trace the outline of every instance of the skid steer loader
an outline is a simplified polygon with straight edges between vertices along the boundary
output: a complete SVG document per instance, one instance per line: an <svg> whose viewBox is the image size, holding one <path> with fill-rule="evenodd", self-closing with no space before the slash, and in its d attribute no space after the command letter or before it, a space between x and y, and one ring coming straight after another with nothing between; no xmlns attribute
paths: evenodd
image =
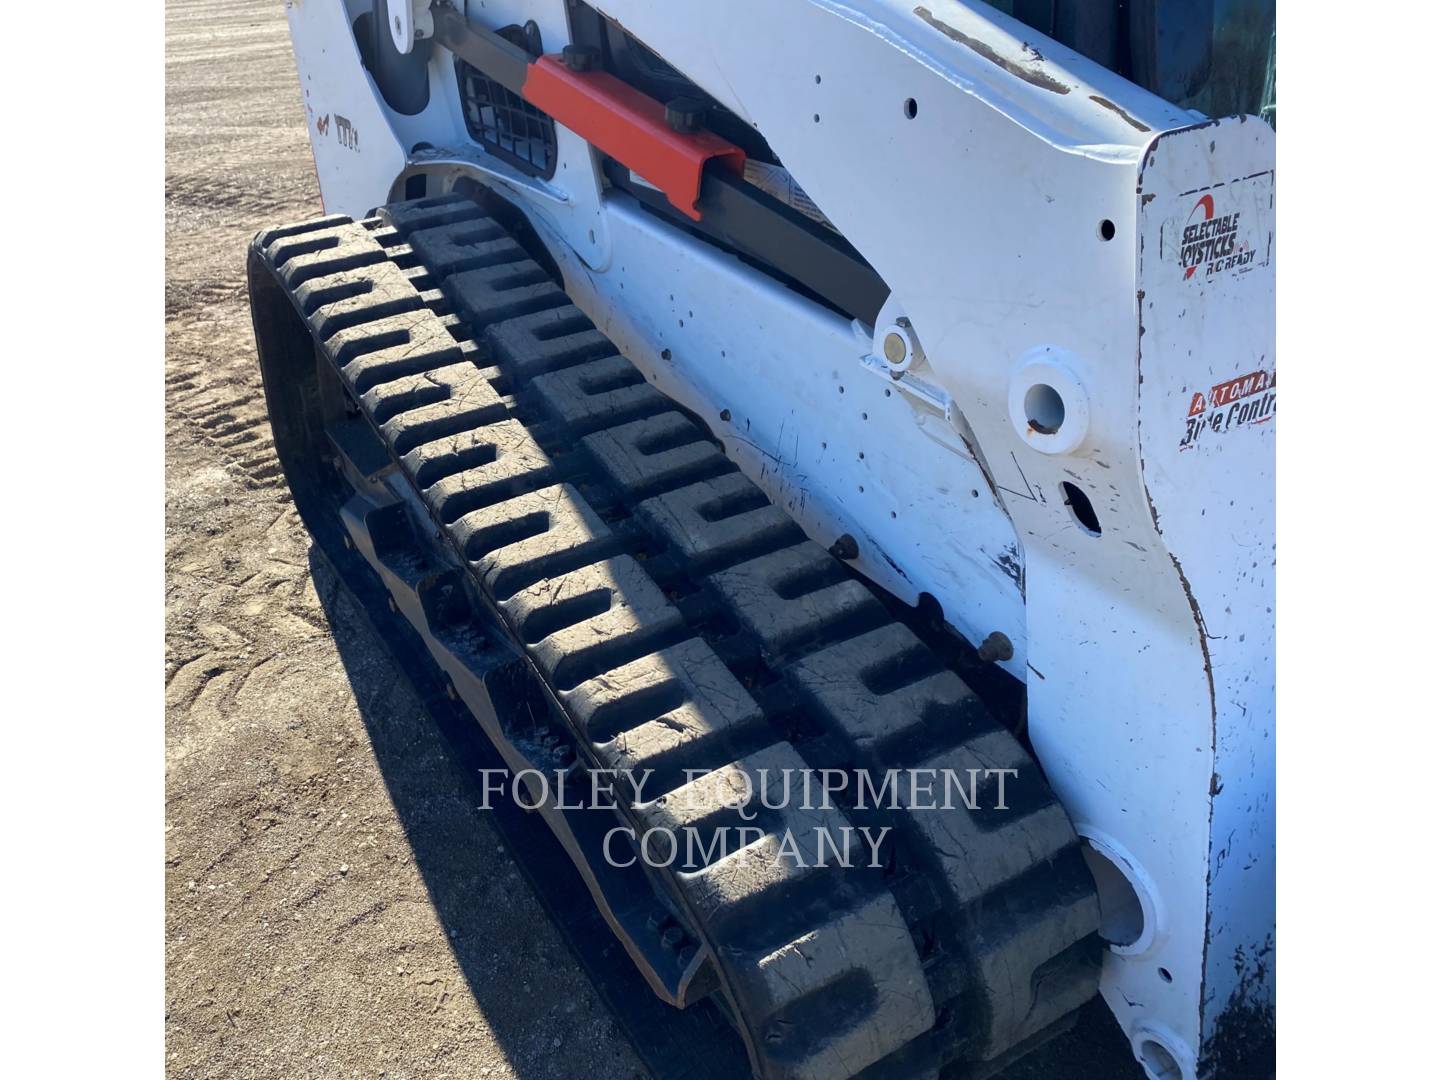
<svg viewBox="0 0 1440 1080"><path fill-rule="evenodd" d="M1272 1074L1274 1026L1274 10L1265 0L726 0L288 0L288 16L326 215L261 231L249 250L250 303L275 441L296 504L319 548L379 617L407 666L427 669L497 750L515 797L554 833L635 972L669 1008L718 1010L756 1077L988 1077L1053 1036L1098 992L1154 1080Z"/></svg>

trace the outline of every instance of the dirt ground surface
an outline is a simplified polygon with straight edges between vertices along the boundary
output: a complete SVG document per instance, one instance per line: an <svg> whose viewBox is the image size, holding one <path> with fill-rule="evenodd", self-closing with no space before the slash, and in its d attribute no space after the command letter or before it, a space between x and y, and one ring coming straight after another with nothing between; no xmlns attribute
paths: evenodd
<svg viewBox="0 0 1440 1080"><path fill-rule="evenodd" d="M257 228L319 214L320 206L284 15L280 0L170 0L167 7L166 290L166 1072L171 1077L624 1078L644 1075L643 1068L515 867L435 729L346 594L312 552L274 456L255 358L244 285L244 246ZM1126 1077L1134 1071L1104 1010L1091 1009L1081 1030L1006 1077ZM415 860L418 829L444 870L423 878Z"/></svg>

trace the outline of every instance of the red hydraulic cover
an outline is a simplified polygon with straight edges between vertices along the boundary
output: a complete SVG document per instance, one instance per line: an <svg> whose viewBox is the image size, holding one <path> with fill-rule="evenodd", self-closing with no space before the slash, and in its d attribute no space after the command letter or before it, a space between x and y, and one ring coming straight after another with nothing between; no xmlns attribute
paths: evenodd
<svg viewBox="0 0 1440 1080"><path fill-rule="evenodd" d="M661 190L675 207L697 221L702 217L696 208L704 165L711 159L718 159L738 174L744 173L745 151L710 132L679 133L668 126L663 104L603 71L574 72L553 55L543 55L529 66L521 96Z"/></svg>

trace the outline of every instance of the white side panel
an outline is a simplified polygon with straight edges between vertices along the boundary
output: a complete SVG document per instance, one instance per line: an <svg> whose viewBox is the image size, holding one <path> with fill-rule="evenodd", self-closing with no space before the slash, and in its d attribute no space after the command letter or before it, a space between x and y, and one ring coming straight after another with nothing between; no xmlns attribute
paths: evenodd
<svg viewBox="0 0 1440 1080"><path fill-rule="evenodd" d="M597 275L555 245L570 296L659 388L703 417L735 462L826 547L848 533L859 546L856 568L911 604L925 591L935 597L955 627L977 644L997 630L1010 638L1016 654L1003 665L1024 678L1025 628L1019 552L1013 529L974 458L953 431L931 435L898 387L862 366L871 341L842 319L711 247L662 224L627 199L615 198L610 213L615 255L610 271Z"/></svg>
<svg viewBox="0 0 1440 1080"><path fill-rule="evenodd" d="M352 30L352 18L342 0L287 0L287 12L318 179L326 212L361 216L376 205L405 163L405 152L390 124L389 114L363 66Z"/></svg>
<svg viewBox="0 0 1440 1080"><path fill-rule="evenodd" d="M1148 154L1142 185L1140 276L1142 333L1140 345L1142 464L1159 534L1192 594L1213 681L1215 747L1209 876L1210 933L1206 967L1205 1035L1217 1054L1246 1035L1244 1028L1274 1006L1275 773L1274 588L1275 561L1274 450L1276 434L1274 131L1253 119L1168 134Z"/></svg>
<svg viewBox="0 0 1440 1080"><path fill-rule="evenodd" d="M875 0L778 5L752 0L687 8L684 20L635 0L603 0L599 6L757 127L815 202L883 276L914 327L942 388L961 406L1019 536L1025 564L1030 731L1041 761L1077 826L1117 859L1141 891L1147 922L1142 937L1107 960L1104 992L1138 1051L1161 1047L1184 1077L1196 1076L1215 1001L1227 1000L1241 974L1206 962L1212 856L1211 787L1220 741L1203 627L1208 619L1158 528L1141 462L1138 184L1145 150L1161 131L1188 126L1194 118L981 5L938 0L926 5ZM1067 426L1057 438L1038 435L1009 405L1042 382L1062 392ZM1207 342L1219 357L1250 349L1272 315L1261 306L1254 325L1234 325L1232 339ZM1230 135L1235 123L1213 129L1223 169L1254 156ZM1267 474L1268 446L1232 451L1236 467ZM1097 536L1072 507L1067 483L1086 497L1101 527ZM1183 379L1222 363L1206 355L1175 361ZM934 452L917 469L939 487L944 470ZM1237 575L1252 555L1231 549L1219 556ZM1264 716L1268 681L1249 693ZM1230 507L1208 512L1228 524Z"/></svg>

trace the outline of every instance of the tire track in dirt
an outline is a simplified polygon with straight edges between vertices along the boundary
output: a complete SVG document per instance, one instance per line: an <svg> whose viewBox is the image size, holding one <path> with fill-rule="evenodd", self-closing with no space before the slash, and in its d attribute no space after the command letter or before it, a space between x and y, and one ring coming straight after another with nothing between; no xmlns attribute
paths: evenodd
<svg viewBox="0 0 1440 1080"><path fill-rule="evenodd" d="M259 385L258 373L237 372L231 365L194 354L193 347L186 350L189 356L174 356L166 373L166 403L168 415L184 420L198 438L215 448L245 480L246 487L285 489L265 406L265 394ZM226 302L212 307L230 307L236 300L227 288L218 286ZM189 328L190 337L203 337L203 330Z"/></svg>

